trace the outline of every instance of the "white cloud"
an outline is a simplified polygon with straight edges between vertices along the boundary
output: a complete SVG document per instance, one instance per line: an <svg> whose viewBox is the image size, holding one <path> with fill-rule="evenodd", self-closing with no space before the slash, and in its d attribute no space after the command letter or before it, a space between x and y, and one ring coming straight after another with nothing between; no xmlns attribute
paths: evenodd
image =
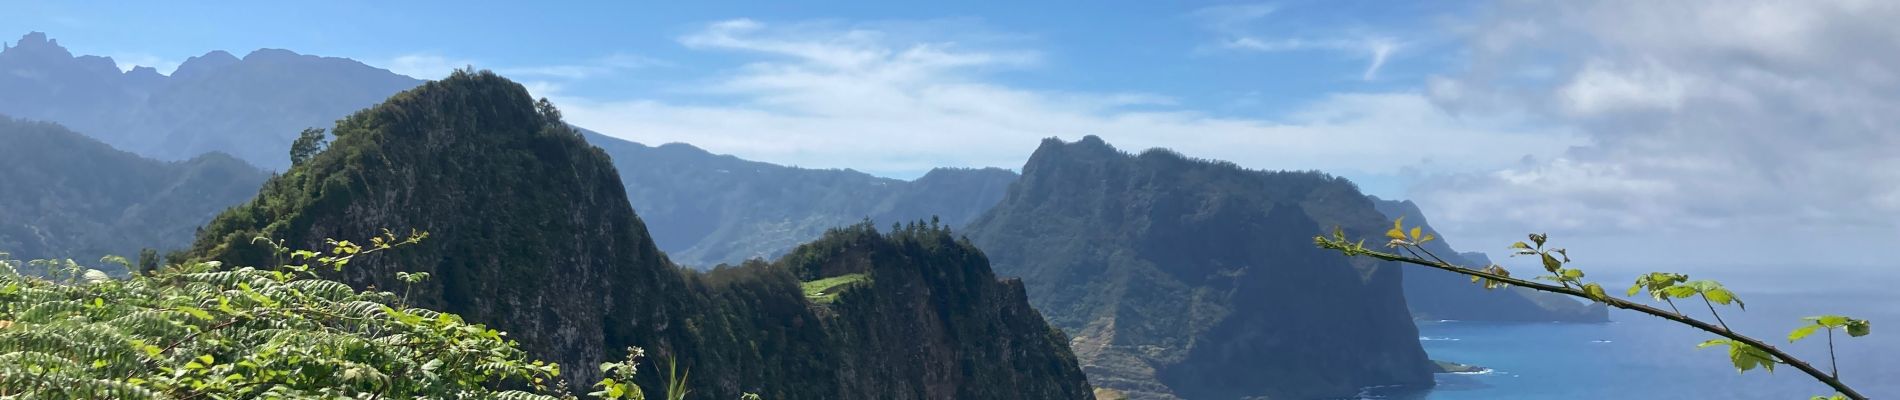
<svg viewBox="0 0 1900 400"><path fill-rule="evenodd" d="M1189 15L1200 21L1203 28L1218 36L1212 49L1269 52L1311 51L1315 50L1338 52L1365 59L1367 64L1360 75L1362 80L1371 81L1377 79L1378 73L1392 54L1405 48L1404 43L1394 38L1378 35L1348 32L1323 32L1324 37L1314 38L1298 33L1267 33L1263 26L1271 25L1263 21L1277 12L1277 8L1264 4L1240 4L1203 7Z"/></svg>
<svg viewBox="0 0 1900 400"><path fill-rule="evenodd" d="M1714 0L1681 2L1616 1L1500 4L1463 28L1471 57L1468 69L1427 81L1433 100L1464 115L1504 111L1542 116L1587 134L1592 144L1490 173L1439 175L1413 190L1440 228L1464 236L1547 229L1597 237L1678 238L1715 234L1735 240L1703 250L1720 259L1732 252L1796 261L1868 262L1872 258L1838 251L1764 253L1741 244L1821 249L1828 243L1900 242L1900 155L1900 112L1900 23L1900 3L1851 1L1768 1L1740 3ZM1790 240L1786 243L1755 240L1768 237Z"/></svg>
<svg viewBox="0 0 1900 400"><path fill-rule="evenodd" d="M1578 115L1595 115L1619 111L1677 111L1682 105L1690 78L1656 65L1620 69L1599 61L1586 64L1569 82L1559 89L1557 95L1568 112Z"/></svg>
<svg viewBox="0 0 1900 400"><path fill-rule="evenodd" d="M117 67L122 71L129 71L136 67L150 67L155 69L158 73L168 75L177 69L180 63L179 61L167 59L149 54L141 53L134 53L130 54L117 54L109 56L115 61Z"/></svg>
<svg viewBox="0 0 1900 400"><path fill-rule="evenodd" d="M628 54L615 54L578 64L561 65L493 66L473 60L447 57L432 53L415 53L395 57L382 64L392 72L420 79L436 79L447 75L455 69L470 67L487 68L501 74L521 79L549 79L576 80L608 75L624 70L664 65L661 61Z"/></svg>
<svg viewBox="0 0 1900 400"><path fill-rule="evenodd" d="M659 99L605 100L550 94L572 123L644 143L685 142L751 159L813 167L853 168L896 175L916 174L938 166L976 166L1019 167L1042 137L1098 135L1128 150L1165 146L1193 156L1229 160L1254 168L1303 169L1389 174L1426 163L1437 169L1495 168L1529 154L1548 156L1580 141L1562 132L1531 129L1521 120L1508 117L1460 117L1443 112L1419 92L1340 94L1324 97L1278 119L1227 117L1172 106L1172 98L1140 93L1082 93L1041 90L999 84L989 73L1036 66L1039 55L1034 51L973 46L957 41L914 40L863 27L774 26L749 19L714 23L679 39L689 48L750 54L757 59L707 82L702 94L731 100L712 104L687 104Z"/></svg>
<svg viewBox="0 0 1900 400"><path fill-rule="evenodd" d="M475 65L475 61L463 59L453 59L434 54L423 53L398 56L382 64L384 68L396 73L419 79L437 79L447 76L454 70Z"/></svg>

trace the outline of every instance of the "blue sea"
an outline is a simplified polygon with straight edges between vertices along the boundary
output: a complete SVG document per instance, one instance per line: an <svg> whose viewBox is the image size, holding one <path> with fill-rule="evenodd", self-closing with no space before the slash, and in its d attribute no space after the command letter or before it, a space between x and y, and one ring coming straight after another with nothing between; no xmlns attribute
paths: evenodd
<svg viewBox="0 0 1900 400"><path fill-rule="evenodd" d="M1491 323L1448 321L1418 321L1422 345L1432 358L1492 368L1488 373L1438 375L1438 387L1426 393L1381 395L1371 398L1445 400L1480 399L1804 399L1833 392L1794 368L1784 366L1772 374L1757 369L1740 375L1730 364L1723 348L1696 349L1696 344L1715 336L1661 319L1629 311L1611 310L1612 323L1594 324L1555 323ZM1724 310L1722 315L1734 330L1768 341L1826 370L1828 362L1825 336L1818 333L1799 343L1787 344L1786 333L1803 323L1801 317L1822 314L1842 314L1873 321L1873 334L1856 339L1837 332L1835 343L1842 380L1871 398L1900 399L1900 274L1892 271L1844 270L1817 271L1810 269L1792 268L1744 276L1738 280L1722 280L1748 304L1747 310ZM1678 304L1693 316L1707 317L1704 304Z"/></svg>

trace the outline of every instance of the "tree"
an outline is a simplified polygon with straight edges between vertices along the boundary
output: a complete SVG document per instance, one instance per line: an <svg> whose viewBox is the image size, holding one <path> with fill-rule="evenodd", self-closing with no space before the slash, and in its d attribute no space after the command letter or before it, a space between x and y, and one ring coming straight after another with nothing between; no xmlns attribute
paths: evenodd
<svg viewBox="0 0 1900 400"><path fill-rule="evenodd" d="M136 272L140 274L148 274L155 273L158 269L160 261L157 250L152 248L142 248L139 254L138 261L138 269Z"/></svg>
<svg viewBox="0 0 1900 400"><path fill-rule="evenodd" d="M305 128L293 143L290 152L292 165L300 164L324 150L327 144L325 130L320 128Z"/></svg>
<svg viewBox="0 0 1900 400"><path fill-rule="evenodd" d="M559 124L563 123L563 117L561 112L547 98L543 97L536 101L535 106L537 113L541 115L546 122L550 124Z"/></svg>
<svg viewBox="0 0 1900 400"><path fill-rule="evenodd" d="M1405 228L1400 217L1386 233L1388 247L1406 253L1386 252L1365 247L1365 240L1351 241L1337 226L1330 235L1315 236L1314 241L1318 247L1338 251L1349 257L1361 256L1422 266L1465 275L1487 289L1515 286L1576 297L1664 319L1720 336L1701 343L1698 348L1726 346L1733 366L1742 373L1759 367L1772 373L1777 364L1791 366L1837 391L1832 397L1814 396L1814 399L1843 399L1866 400L1864 396L1840 380L1838 367L1826 372L1763 341L1732 331L1720 317L1717 305L1745 307L1744 303L1732 292L1713 280L1690 280L1686 274L1654 272L1640 276L1626 293L1632 297L1642 293L1669 306L1666 310L1610 296L1600 284L1586 281L1584 271L1568 266L1571 262L1566 249L1547 246L1548 234L1530 234L1527 241L1510 244L1514 256L1536 257L1549 275L1535 277L1552 284L1512 277L1510 271L1496 264L1475 268L1450 264L1420 245L1437 238L1420 227ZM1806 323L1788 334L1789 343L1798 341L1823 328L1828 332L1830 365L1834 362L1833 343L1835 330L1845 331L1851 338L1871 334L1871 322L1839 315L1825 315L1805 318ZM1710 323L1685 314L1677 306L1676 299L1700 299L1716 322Z"/></svg>

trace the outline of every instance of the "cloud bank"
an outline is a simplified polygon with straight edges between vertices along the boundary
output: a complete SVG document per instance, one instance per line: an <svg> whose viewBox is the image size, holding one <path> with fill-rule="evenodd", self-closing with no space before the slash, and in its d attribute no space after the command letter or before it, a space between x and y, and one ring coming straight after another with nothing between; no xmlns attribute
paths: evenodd
<svg viewBox="0 0 1900 400"><path fill-rule="evenodd" d="M1147 93L1058 91L1003 84L997 75L1038 66L1042 55L1034 50L919 36L916 30L829 24L770 24L745 18L711 23L677 39L688 49L745 57L743 65L716 73L684 91L715 101L686 102L668 98L600 99L551 95L574 123L644 143L685 142L747 158L809 167L854 168L892 176L913 176L938 166L1019 167L1042 137L1099 135L1123 148L1169 147L1192 156L1230 160L1249 167L1275 169L1319 169L1348 174L1395 174L1425 165L1435 170L1495 169L1529 155L1553 155L1580 139L1563 132L1537 128L1506 114L1467 117L1450 114L1433 105L1422 91L1331 94L1281 116L1229 117L1174 107L1168 97Z"/></svg>
<svg viewBox="0 0 1900 400"><path fill-rule="evenodd" d="M1466 69L1432 78L1427 87L1434 102L1459 114L1510 113L1535 115L1587 135L1591 144L1488 173L1436 175L1412 190L1430 214L1463 235L1543 229L1606 237L1688 237L1704 251L1753 253L1753 246L1789 250L1762 256L1783 259L1832 259L1857 246L1892 246L1900 241L1900 112L1900 23L1900 2L1834 1L1611 1L1502 4L1458 27L1471 58ZM1846 258L1872 262L1873 258L1848 254Z"/></svg>

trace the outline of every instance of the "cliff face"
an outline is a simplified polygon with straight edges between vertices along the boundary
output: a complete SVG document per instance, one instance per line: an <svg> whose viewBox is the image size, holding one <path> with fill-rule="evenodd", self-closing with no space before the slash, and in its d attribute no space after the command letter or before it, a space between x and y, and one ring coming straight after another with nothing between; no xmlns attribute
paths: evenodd
<svg viewBox="0 0 1900 400"><path fill-rule="evenodd" d="M806 169L745 160L727 155L716 155L687 144L673 143L652 147L592 133L588 139L608 152L621 172L631 202L646 219L660 246L678 263L704 268L723 263L735 264L751 258L773 259L803 242L815 239L829 228L853 224L868 219L880 224L938 218L947 225L960 226L997 203L1017 174L1003 169L936 169L913 181L882 178L851 170Z"/></svg>
<svg viewBox="0 0 1900 400"><path fill-rule="evenodd" d="M1471 283L1465 276L1437 271L1414 270L1405 275L1404 286L1408 303L1416 318L1479 321L1534 322L1608 322L1607 309L1599 303L1586 303L1564 296L1515 287L1504 290L1487 290ZM1432 229L1417 205L1410 201L1384 200L1374 196L1369 198L1380 212L1389 218L1404 217L1408 224ZM1478 268L1492 263L1481 253L1460 253L1455 251L1445 239L1425 243L1427 249L1453 263Z"/></svg>
<svg viewBox="0 0 1900 400"><path fill-rule="evenodd" d="M537 108L520 85L486 72L463 73L407 91L338 123L333 146L265 184L257 198L216 218L200 237L194 253L238 265L269 265L269 253L251 239L260 235L286 240L292 247L318 248L325 238L360 239L381 229L429 231L433 237L416 246L355 260L339 276L358 287L405 288L393 275L399 271L431 272L435 278L412 289L414 301L507 331L534 355L563 364L568 383L578 389L598 379L597 363L621 356L626 346L644 346L656 361L672 359L690 373L694 394L723 399L754 391L776 399L886 398L895 399L1011 398L1026 390L1040 398L1082 398L1089 390L1057 332L1041 321L1016 289L994 280L980 254L968 247L939 247L948 233L883 236L870 232L833 240L851 246L812 245L835 252L806 251L773 266L760 262L702 273L677 269L656 247L625 197L626 191L605 152L589 145L550 108ZM803 265L847 265L877 283L813 302L787 262ZM643 372L643 386L656 391L664 373Z"/></svg>
<svg viewBox="0 0 1900 400"><path fill-rule="evenodd" d="M24 259L49 258L70 258L90 264L108 254L137 259L141 248L172 249L188 245L194 228L226 207L244 201L268 175L227 155L214 153L184 161L166 162L148 159L116 149L55 124L16 120L0 115L0 183L6 187L0 191L0 250Z"/></svg>
<svg viewBox="0 0 1900 400"><path fill-rule="evenodd" d="M970 237L990 256L999 275L1022 277L1030 299L1057 326L1074 336L1073 349L1094 384L1141 398L1229 399L1250 397L1301 398L1351 396L1370 385L1430 386L1433 381L1401 293L1401 275L1396 266L1343 257L1312 247L1311 236L1337 225L1356 236L1378 235L1387 222L1349 182L1319 174L1247 171L1229 164L1194 160L1164 151L1150 151L1139 156L1123 153L1092 136L1075 143L1046 140L1025 165L1023 175L998 206L969 225Z"/></svg>

